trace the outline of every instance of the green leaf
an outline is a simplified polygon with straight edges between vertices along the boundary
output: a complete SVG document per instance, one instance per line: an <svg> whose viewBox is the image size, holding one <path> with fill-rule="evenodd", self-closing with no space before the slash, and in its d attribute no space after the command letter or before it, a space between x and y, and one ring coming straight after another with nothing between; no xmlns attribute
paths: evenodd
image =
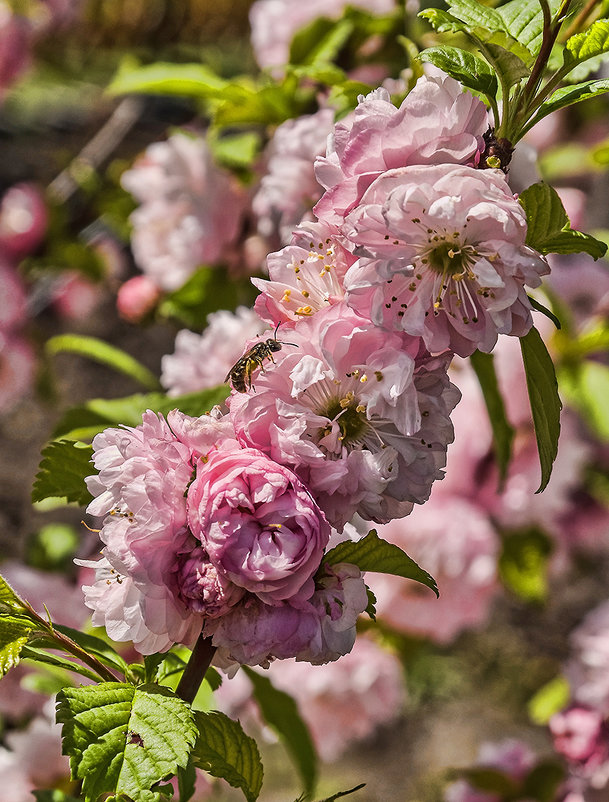
<svg viewBox="0 0 609 802"><path fill-rule="evenodd" d="M25 603L2 576L0 576L0 611L6 611L19 613L28 610Z"/></svg>
<svg viewBox="0 0 609 802"><path fill-rule="evenodd" d="M158 310L160 315L176 318L190 328L202 330L207 324L208 315L220 309L234 310L239 304L251 305L255 297L255 290L249 280L228 281L225 271L218 268L203 267L194 273L182 287L166 296Z"/></svg>
<svg viewBox="0 0 609 802"><path fill-rule="evenodd" d="M484 767L475 767L452 770L448 772L450 779L464 779L478 791L499 795L501 798L508 797L514 798L518 790L518 786L516 781L503 772L497 769Z"/></svg>
<svg viewBox="0 0 609 802"><path fill-rule="evenodd" d="M528 714L533 723L539 726L545 726L553 715L566 707L569 702L571 694L569 684L565 677L558 676L540 688L530 700L528 704Z"/></svg>
<svg viewBox="0 0 609 802"><path fill-rule="evenodd" d="M34 790L31 792L36 801L37 802L80 802L77 798L70 795L58 789L52 789L50 790Z"/></svg>
<svg viewBox="0 0 609 802"><path fill-rule="evenodd" d="M221 136L208 136L208 143L215 159L220 164L232 168L239 168L243 169L251 167L261 149L261 136L256 132L249 131L240 133Z"/></svg>
<svg viewBox="0 0 609 802"><path fill-rule="evenodd" d="M118 399L92 399L82 406L73 408L61 419L52 435L57 438L76 437L91 439L97 433L109 427L116 427L120 425L135 426L141 424L143 414L147 409L166 415L174 409L179 409L185 414L197 417L208 412L217 404L222 404L231 391L226 384L214 388L176 397L169 397L162 393L138 394ZM95 470L90 466L89 475Z"/></svg>
<svg viewBox="0 0 609 802"><path fill-rule="evenodd" d="M20 662L22 651L27 641L32 628L26 624L3 616L0 619L0 678Z"/></svg>
<svg viewBox="0 0 609 802"><path fill-rule="evenodd" d="M541 481L537 493L541 492L546 487L551 475L552 466L557 453L560 430L560 412L562 405L559 397L555 372L553 362L541 337L534 326L526 336L520 338L520 342L526 376L528 393L531 406L541 470Z"/></svg>
<svg viewBox="0 0 609 802"><path fill-rule="evenodd" d="M278 125L288 119L301 113L304 108L295 94L291 86L281 84L257 85L249 81L244 80L233 82L227 86L215 108L214 115L214 124L222 126L248 124Z"/></svg>
<svg viewBox="0 0 609 802"><path fill-rule="evenodd" d="M519 42L535 55L539 52L542 43L544 22L542 8L539 0L513 0L497 8L496 12L501 19L503 27ZM550 11L554 15L560 5L561 0L549 0Z"/></svg>
<svg viewBox="0 0 609 802"><path fill-rule="evenodd" d="M185 768L179 768L177 776L178 784L178 795L177 802L188 802L195 795L196 779L196 771L193 764L190 760Z"/></svg>
<svg viewBox="0 0 609 802"><path fill-rule="evenodd" d="M338 21L334 21L324 17L317 17L314 21L298 31L292 40L289 59L290 65L299 65L314 64L320 62L333 62L355 28L351 20L344 18Z"/></svg>
<svg viewBox="0 0 609 802"><path fill-rule="evenodd" d="M529 295L527 295L532 308L538 311L549 319L555 325L556 329L561 330L561 323L559 318L549 309L540 302L533 297Z"/></svg>
<svg viewBox="0 0 609 802"><path fill-rule="evenodd" d="M71 567L73 559L80 543L80 538L74 527L68 524L54 522L42 526L27 545L26 560L27 564L35 568L48 571L66 571Z"/></svg>
<svg viewBox="0 0 609 802"><path fill-rule="evenodd" d="M553 550L551 541L540 529L532 528L521 532L507 534L503 537L502 550L499 560L499 570L503 583L517 596L526 602L543 602L547 599L548 591L548 567L551 554Z"/></svg>
<svg viewBox="0 0 609 802"><path fill-rule="evenodd" d="M476 0L448 0L450 13L468 25L469 28L483 27L492 32L503 30L508 30L500 13L496 10L476 2Z"/></svg>
<svg viewBox="0 0 609 802"><path fill-rule="evenodd" d="M295 700L288 694L275 688L269 679L246 666L241 667L252 683L254 695L264 719L278 735L292 759L302 780L305 792L312 793L315 786L318 772L317 755L309 731L300 714Z"/></svg>
<svg viewBox="0 0 609 802"><path fill-rule="evenodd" d="M414 580L427 586L438 596L437 584L431 575L422 569L401 549L396 545L379 538L375 530L371 530L368 534L356 542L348 541L341 543L325 554L322 564L332 565L345 562L356 565L362 572L369 571L390 574Z"/></svg>
<svg viewBox="0 0 609 802"><path fill-rule="evenodd" d="M455 47L447 46L440 46L426 49L419 54L419 59L432 64L447 73L467 87L494 99L497 94L498 86L496 77L493 71L486 62L474 54Z"/></svg>
<svg viewBox="0 0 609 802"><path fill-rule="evenodd" d="M609 442L609 406L607 402L609 395L609 367L599 362L591 360L585 360L580 363L572 370L565 369L560 374L560 386L568 403L576 408L596 435L605 442Z"/></svg>
<svg viewBox="0 0 609 802"><path fill-rule="evenodd" d="M255 802L259 795L263 778L263 769L257 745L255 741L244 733L240 723L232 720L222 713L215 711L209 713L195 712L195 719L200 734L192 753L192 760L194 765L205 770L213 776L224 779L233 787L242 790L247 802Z"/></svg>
<svg viewBox="0 0 609 802"><path fill-rule="evenodd" d="M583 82L574 86L569 86L563 87L557 90L550 96L548 100L541 104L537 112L523 130L522 135L532 128L535 124L548 115L566 107L600 95L609 92L609 80L605 79L597 79Z"/></svg>
<svg viewBox="0 0 609 802"><path fill-rule="evenodd" d="M522 799L528 798L536 800L539 802L553 802L557 797L559 786L565 781L565 769L556 761L546 760L535 765L525 779L522 788Z"/></svg>
<svg viewBox="0 0 609 802"><path fill-rule="evenodd" d="M63 334L50 338L47 342L45 348L49 355L55 355L62 352L67 352L81 355L108 366L131 377L148 389L154 390L160 387L159 381L152 372L131 356L120 349L94 337L74 334Z"/></svg>
<svg viewBox="0 0 609 802"><path fill-rule="evenodd" d="M92 499L84 481L85 477L92 475L95 471L91 463L93 451L91 446L67 440L52 442L42 450L42 458L35 480L32 493L32 501L36 502L51 497L65 498L67 502L73 502L85 507Z"/></svg>
<svg viewBox="0 0 609 802"><path fill-rule="evenodd" d="M609 52L609 19L598 19L586 30L572 36L567 40L563 53L564 69L569 70L582 62Z"/></svg>
<svg viewBox="0 0 609 802"><path fill-rule="evenodd" d="M205 676L205 680L209 685L212 691L215 692L223 683L222 676L215 668L211 667L207 669Z"/></svg>
<svg viewBox="0 0 609 802"><path fill-rule="evenodd" d="M75 642L84 650L95 657L105 665L124 673L127 669L127 663L116 651L111 645L101 638L72 628L61 624L54 624L55 629L71 638Z"/></svg>
<svg viewBox="0 0 609 802"><path fill-rule="evenodd" d="M373 621L376 621L376 604L377 600L375 595L371 589L366 585L366 589L368 600L368 604L365 611Z"/></svg>
<svg viewBox="0 0 609 802"><path fill-rule="evenodd" d="M554 253L576 253L585 252L597 259L604 255L607 249L606 245L593 237L570 228L570 222L558 193L550 185L540 182L530 186L520 194L519 200L525 211L527 220L527 233L526 244L543 254Z"/></svg>
<svg viewBox="0 0 609 802"><path fill-rule="evenodd" d="M153 798L149 789L163 778L175 774L178 768L186 766L196 735L193 715L188 705L165 688L153 685L137 687L120 683L103 683L96 686L66 688L58 694L57 721L62 724L63 753L70 755L72 777L83 781L82 790L86 802L94 802L102 793L126 794L136 802L145 802Z"/></svg>
<svg viewBox="0 0 609 802"><path fill-rule="evenodd" d="M499 472L500 481L504 481L506 476L511 456L512 445L515 433L514 429L507 419L503 398L500 391L494 366L494 355L476 351L470 356L470 361L479 381L487 409L492 430L493 438L493 448Z"/></svg>
<svg viewBox="0 0 609 802"><path fill-rule="evenodd" d="M41 638L34 638L30 644L24 646L21 655L22 659L28 659L38 664L40 663L52 666L59 669L70 672L74 672L82 676L97 682L100 678L97 673L83 665L47 651L44 649L57 649L58 645L49 638ZM46 648L35 648L39 644Z"/></svg>
<svg viewBox="0 0 609 802"><path fill-rule="evenodd" d="M198 63L184 64L156 62L146 66L141 66L127 57L120 66L118 71L106 91L113 95L138 93L180 96L198 98L219 97L227 82L214 73L210 68Z"/></svg>
<svg viewBox="0 0 609 802"><path fill-rule="evenodd" d="M524 78L528 78L531 72L528 66L517 54L492 41L488 41L485 46L485 54L490 61L502 80L503 85L511 87L517 84Z"/></svg>

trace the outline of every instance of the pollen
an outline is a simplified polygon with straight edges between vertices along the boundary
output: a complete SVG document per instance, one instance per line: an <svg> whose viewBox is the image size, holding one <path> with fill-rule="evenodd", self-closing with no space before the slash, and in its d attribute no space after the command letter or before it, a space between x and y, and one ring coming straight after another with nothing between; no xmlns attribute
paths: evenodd
<svg viewBox="0 0 609 802"><path fill-rule="evenodd" d="M378 382L382 381L384 377L381 371L377 370L376 372L375 370L375 376Z"/></svg>
<svg viewBox="0 0 609 802"><path fill-rule="evenodd" d="M364 413L366 410L366 406L363 404L358 404L356 408L356 412L360 413Z"/></svg>
<svg viewBox="0 0 609 802"><path fill-rule="evenodd" d="M342 409L345 409L351 405L355 399L354 393L349 390L343 398L339 400L339 404Z"/></svg>
<svg viewBox="0 0 609 802"><path fill-rule="evenodd" d="M308 298L310 294L308 291L304 290L303 289L302 293L301 293L304 298ZM286 292L290 292L288 289Z"/></svg>
<svg viewBox="0 0 609 802"><path fill-rule="evenodd" d="M366 374L363 374L360 378L360 382L364 383L368 381L368 378Z"/></svg>
<svg viewBox="0 0 609 802"><path fill-rule="evenodd" d="M286 302L290 301L291 291L291 289L286 289L281 300L284 302Z"/></svg>
<svg viewBox="0 0 609 802"><path fill-rule="evenodd" d="M303 316L310 316L313 312L313 310L311 306L307 305L308 306L302 306L298 308L295 312L295 314Z"/></svg>

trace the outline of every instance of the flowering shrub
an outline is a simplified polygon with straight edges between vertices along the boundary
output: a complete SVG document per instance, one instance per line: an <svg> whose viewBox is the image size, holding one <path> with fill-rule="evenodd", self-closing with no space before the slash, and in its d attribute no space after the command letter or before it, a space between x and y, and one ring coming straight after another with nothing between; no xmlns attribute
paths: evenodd
<svg viewBox="0 0 609 802"><path fill-rule="evenodd" d="M556 323L562 303L538 293L554 254L604 256L603 240L573 229L557 191L510 168L514 150L532 127L558 109L609 90L605 80L561 87L609 52L609 21L595 18L589 4L567 20L569 5L515 0L497 7L452 0L448 11L427 7L420 16L439 32L460 33L483 54L441 44L418 52L422 39L407 9L390 2L298 6L277 0L258 0L251 9L253 48L266 74L225 78L204 64L123 64L109 87L114 94L176 96L192 110L187 126L150 145L119 178L113 166L115 198L95 221L117 219L141 275L114 274L84 260L81 273L100 271L117 292L117 311L129 324L179 321L174 353L163 356L161 380L126 352L89 336L62 335L51 340L46 352L74 351L116 368L147 388L147 394L89 401L62 416L44 453L32 498L78 503L102 523L75 561L85 574L84 602L112 642L55 625L0 579L0 670L7 671L23 657L51 663L58 671L57 718L80 798L161 802L177 791L181 802L195 794L195 768L227 780L253 802L259 797L263 769L255 742L238 723L200 699L240 671L248 676L262 715L289 745L307 796L315 789L314 747L294 704L259 671L286 659L315 666L335 663L352 651L359 629L380 624L376 637L404 657L420 654L422 639L446 645L486 620L501 583L527 601L539 603L547 592L539 565L559 573L578 537L566 533L575 495L587 491L584 470L605 456L583 435L574 409L565 418L566 437L557 460L561 405L555 368L533 312ZM605 610L601 606L573 637L577 654L567 666L574 706L545 717L566 770L513 741L487 753L446 792L446 800L551 800L607 785L606 696L597 673ZM0 278L7 290L0 310L3 362L12 372L9 345L24 324L27 296L14 267L20 260L34 287L58 256L44 241L46 205L25 185L12 188L0 209ZM101 155L86 148L49 188L49 197L67 201L75 185L88 192L116 129L135 124L145 107L127 97L97 139ZM566 313L567 336L551 345L566 388L583 374L594 389L606 327L581 334ZM460 384L469 392L475 376L480 392L465 414L459 415ZM58 31L74 8L53 3ZM557 472L544 502L527 501L549 484L555 458ZM386 717L363 715L362 736ZM6 82L22 70L9 52ZM519 341L518 363L500 334ZM579 411L599 408L592 388ZM461 428L463 439L455 444L452 476L448 449ZM69 685L68 672L79 674L89 685ZM1 757L12 772L17 748ZM402 34L405 21L413 22L412 39ZM16 775L19 794L30 781ZM363 84L378 74L382 87ZM471 358L472 371L454 358Z"/></svg>

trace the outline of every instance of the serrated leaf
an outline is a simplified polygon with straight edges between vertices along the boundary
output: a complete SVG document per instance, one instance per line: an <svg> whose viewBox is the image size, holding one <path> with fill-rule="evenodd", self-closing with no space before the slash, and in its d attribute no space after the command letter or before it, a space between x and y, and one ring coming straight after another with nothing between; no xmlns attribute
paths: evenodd
<svg viewBox="0 0 609 802"><path fill-rule="evenodd" d="M539 52L542 42L544 21L542 8L539 0L513 0L499 7L496 12L502 21L502 26L519 42L535 55ZM560 4L561 0L547 0L551 13L555 14Z"/></svg>
<svg viewBox="0 0 609 802"><path fill-rule="evenodd" d="M27 609L24 602L16 592L4 578L5 577L0 576L0 610L6 610L14 612L21 612Z"/></svg>
<svg viewBox="0 0 609 802"><path fill-rule="evenodd" d="M506 477L511 455L512 445L515 433L513 426L508 421L502 396L500 391L494 366L494 355L476 351L470 356L470 361L478 379L483 395L492 429L493 439L493 448L501 482Z"/></svg>
<svg viewBox="0 0 609 802"><path fill-rule="evenodd" d="M587 81L573 86L562 87L554 92L547 101L543 102L534 116L522 131L523 135L542 119L550 114L568 106L587 100L605 93L609 92L609 80L605 79Z"/></svg>
<svg viewBox="0 0 609 802"><path fill-rule="evenodd" d="M528 704L528 713L533 723L539 726L545 726L553 715L566 707L570 699L571 693L569 684L565 677L559 676L550 681L540 688L530 700Z"/></svg>
<svg viewBox="0 0 609 802"><path fill-rule="evenodd" d="M569 70L581 63L609 52L609 19L598 19L588 29L569 38L565 44L563 55L564 69Z"/></svg>
<svg viewBox="0 0 609 802"><path fill-rule="evenodd" d="M138 394L118 399L92 399L82 406L73 408L66 413L57 426L52 435L57 438L72 437L78 435L90 439L104 429L121 425L136 426L142 423L142 414L148 409L165 415L173 409L179 409L185 414L197 417L208 412L217 404L222 404L231 391L226 384L214 388L171 398L162 393ZM95 469L91 466L89 474Z"/></svg>
<svg viewBox="0 0 609 802"><path fill-rule="evenodd" d="M0 618L0 677L4 676L8 671L19 663L21 658L21 654L31 632L31 628L25 623L18 622L2 615Z"/></svg>
<svg viewBox="0 0 609 802"><path fill-rule="evenodd" d="M133 357L120 349L94 337L75 334L62 334L49 339L44 348L49 355L55 355L62 352L78 354L108 366L119 372L128 375L148 389L154 390L160 388L160 383L154 374Z"/></svg>
<svg viewBox="0 0 609 802"><path fill-rule="evenodd" d="M502 550L499 560L499 570L503 583L517 596L526 602L544 602L548 594L548 569L549 561L552 551L552 543L544 533L534 527L524 531L503 536Z"/></svg>
<svg viewBox="0 0 609 802"><path fill-rule="evenodd" d="M586 252L596 260L605 254L607 246L590 235L571 229L568 217L558 194L551 186L543 182L539 182L530 186L520 194L519 200L525 211L527 220L527 244L542 254L555 253L575 253Z"/></svg>
<svg viewBox="0 0 609 802"><path fill-rule="evenodd" d="M376 605L377 599L375 595L371 589L366 585L366 589L368 600L368 604L364 612L366 612L373 621L376 621Z"/></svg>
<svg viewBox="0 0 609 802"><path fill-rule="evenodd" d="M474 54L470 53L459 48L448 46L440 46L426 49L419 54L418 59L430 63L447 73L467 87L492 98L496 97L498 86L496 77L493 71L486 62Z"/></svg>
<svg viewBox="0 0 609 802"><path fill-rule="evenodd" d="M538 331L533 326L526 336L520 338L520 342L538 450L541 470L541 481L537 493L541 492L546 487L551 475L553 463L557 454L560 431L560 411L562 406L558 392L555 370L552 360Z"/></svg>
<svg viewBox="0 0 609 802"><path fill-rule="evenodd" d="M73 502L85 507L92 499L84 481L85 477L92 475L94 471L91 461L93 451L91 446L68 440L63 440L51 443L43 449L41 462L35 480L32 493L32 501L36 502L51 497L65 498L69 502Z"/></svg>
<svg viewBox="0 0 609 802"><path fill-rule="evenodd" d="M517 54L492 41L488 41L485 46L485 54L492 64L506 86L511 87L519 83L522 79L530 77L531 71L527 65Z"/></svg>
<svg viewBox="0 0 609 802"><path fill-rule="evenodd" d="M508 30L501 15L494 9L476 2L476 0L449 0L448 2L450 13L465 23L471 28L480 27L485 28L490 31Z"/></svg>
<svg viewBox="0 0 609 802"><path fill-rule="evenodd" d="M83 792L86 802L94 802L101 794L110 793L126 795L136 802L145 802L156 797L150 789L163 778L175 774L179 766L185 766L196 737L196 728L191 710L188 705L165 688L150 685L137 687L120 683L103 683L96 686L66 688L57 695L57 721L62 724L63 753L69 755L72 777L83 781Z"/></svg>
<svg viewBox="0 0 609 802"><path fill-rule="evenodd" d="M255 802L259 795L263 778L263 769L257 745L255 741L244 733L240 723L231 719L222 713L215 711L209 713L195 712L195 720L200 734L192 753L192 760L194 765L205 770L213 776L224 779L233 787L240 789L248 802Z"/></svg>
<svg viewBox="0 0 609 802"><path fill-rule="evenodd" d="M399 547L380 538L375 530L371 530L368 534L356 542L348 541L341 543L325 554L322 564L332 565L343 562L356 565L363 572L368 571L385 573L411 579L427 586L438 596L437 584L431 575L422 569Z"/></svg>
<svg viewBox="0 0 609 802"><path fill-rule="evenodd" d="M316 751L308 729L300 714L295 700L288 694L275 688L269 679L246 666L241 667L253 684L253 693L264 719L277 734L294 762L302 781L306 793L312 793L316 783L318 768Z"/></svg>
<svg viewBox="0 0 609 802"><path fill-rule="evenodd" d="M106 91L113 95L138 93L181 96L182 97L206 98L219 96L228 83L221 78L205 65L196 63L186 64L156 62L150 65L142 66L135 64L132 59L125 59Z"/></svg>

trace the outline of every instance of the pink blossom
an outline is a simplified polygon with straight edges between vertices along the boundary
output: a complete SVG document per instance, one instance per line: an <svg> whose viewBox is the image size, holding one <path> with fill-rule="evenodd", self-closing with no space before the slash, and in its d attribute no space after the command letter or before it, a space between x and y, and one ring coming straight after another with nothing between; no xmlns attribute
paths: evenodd
<svg viewBox="0 0 609 802"><path fill-rule="evenodd" d="M351 743L369 738L379 726L393 721L399 714L405 700L405 691L402 666L394 656L366 637L358 637L351 652L337 661L313 668L303 663L289 660L272 663L269 669L269 676L274 686L287 692L295 698L302 716L308 726L321 759L328 762L337 759Z"/></svg>
<svg viewBox="0 0 609 802"><path fill-rule="evenodd" d="M398 631L427 637L437 643L449 643L464 630L481 626L489 615L491 603L498 590L497 565L500 544L492 524L482 510L465 500L440 494L436 499L435 492L428 502L415 510L407 520L390 522L379 530L380 536L399 546L436 579L440 592L439 600L430 591L418 584L385 574L374 574L369 577L369 585L377 597L377 615L384 621Z"/></svg>
<svg viewBox="0 0 609 802"><path fill-rule="evenodd" d="M292 604L309 599L314 589L313 576L319 565L330 534L330 527L306 488L293 472L252 448L221 448L205 456L197 465L197 476L188 489L188 524L194 536L200 540L212 564L235 585L254 594L267 604L274 605L289 599Z"/></svg>
<svg viewBox="0 0 609 802"><path fill-rule="evenodd" d="M19 336L5 336L0 329L0 413L12 408L16 402L30 391L34 383L36 364L34 353L31 345Z"/></svg>
<svg viewBox="0 0 609 802"><path fill-rule="evenodd" d="M31 30L29 21L24 17L13 12L5 0L1 0L0 5L0 98L4 96L6 92L12 85L29 66L30 62L30 52Z"/></svg>
<svg viewBox="0 0 609 802"><path fill-rule="evenodd" d="M573 699L577 704L594 708L605 715L609 715L609 601L604 601L585 616L583 620L571 635L573 655L566 667L566 673L570 683Z"/></svg>
<svg viewBox="0 0 609 802"><path fill-rule="evenodd" d="M335 228L322 223L307 223L294 230L291 244L277 252L269 254L267 263L270 281L255 278L251 281L261 293L256 300L255 309L262 318L274 324L290 320L295 321L309 316L331 304L342 300L344 296L344 276L349 266L356 260L340 243Z"/></svg>
<svg viewBox="0 0 609 802"><path fill-rule="evenodd" d="M453 436L449 415L459 395L446 376L447 357L432 359L419 352L420 341L380 330L338 302L285 330L284 336L299 347L282 349L275 357L275 366L254 376L255 392L234 394L230 400L230 411L240 442L263 451L277 461L292 468L308 486L333 526L340 529L357 511L364 519L382 521L408 514L414 502L421 503L428 497L434 479L441 478L447 447Z"/></svg>
<svg viewBox="0 0 609 802"><path fill-rule="evenodd" d="M203 619L181 599L176 581L184 562L183 556L199 545L188 531L185 492L191 479L195 457L212 449L219 440L231 435L233 429L225 421L208 415L197 419L186 416L176 410L165 419L149 411L144 414L142 424L136 428L108 429L94 438L94 463L100 474L87 478L87 485L94 498L87 509L91 515L105 516L99 536L105 544L102 560L95 564L96 578L94 585L85 588L86 604L93 609L95 625L104 625L115 640L132 640L143 654L163 650L178 642L192 643L200 630Z"/></svg>
<svg viewBox="0 0 609 802"><path fill-rule="evenodd" d="M243 195L232 177L214 164L210 152L204 139L177 132L164 142L157 142L148 147L144 155L122 177L122 184L141 204L130 218L133 225L132 246L135 259L139 267L163 289L170 291L179 288L199 266L219 262L226 247L234 241L239 230L244 203Z"/></svg>
<svg viewBox="0 0 609 802"><path fill-rule="evenodd" d="M278 126L266 151L266 169L252 203L252 208L258 219L258 230L261 235L273 239L278 238L282 244L289 243L293 228L304 219L311 219L310 210L320 198L322 190L314 175L314 159L325 152L326 140L332 129L334 121L334 110L322 109L315 113L287 121Z"/></svg>
<svg viewBox="0 0 609 802"><path fill-rule="evenodd" d="M340 226L343 217L360 202L365 190L384 172L409 165L432 164L474 164L483 146L482 136L490 125L485 105L466 91L452 78L439 74L435 76L423 76L398 109L391 103L388 90L380 87L361 99L353 114L337 124L328 144L327 154L316 162L316 178L328 190L315 208L316 216Z"/></svg>
<svg viewBox="0 0 609 802"><path fill-rule="evenodd" d="M491 351L499 333L523 336L532 326L531 307L524 286L536 287L549 269L545 260L525 244L526 222L524 211L512 195L501 171L482 171L466 166L442 164L406 167L385 172L373 182L362 196L358 205L346 215L343 230L360 259L346 274L345 283L347 303L378 325L422 337L429 350L436 353L448 348L465 357L477 349Z"/></svg>
<svg viewBox="0 0 609 802"><path fill-rule="evenodd" d="M550 720L549 727L554 740L554 748L571 763L576 764L580 769L595 770L609 759L609 729L601 713L596 710L575 705L554 715Z"/></svg>
<svg viewBox="0 0 609 802"><path fill-rule="evenodd" d="M35 185L26 183L12 185L3 196L0 206L0 248L13 258L19 259L35 250L42 240L46 232L48 215L45 203L41 192Z"/></svg>
<svg viewBox="0 0 609 802"><path fill-rule="evenodd" d="M245 343L263 332L266 327L256 312L242 306L236 309L234 313L222 310L208 315L208 326L201 335L185 329L178 332L175 341L175 349L173 354L163 356L161 363L162 368L161 383L172 397L214 387L222 383L234 363L242 356Z"/></svg>
<svg viewBox="0 0 609 802"><path fill-rule="evenodd" d="M284 65L289 62L289 50L292 39L299 29L303 28L319 17L338 19L348 5L362 8L375 14L387 14L395 10L395 0L329 0L312 0L305 4L295 0L257 0L250 9L251 42L259 65L263 68Z"/></svg>
<svg viewBox="0 0 609 802"><path fill-rule="evenodd" d="M102 284L92 282L76 271L65 271L53 286L53 306L58 315L69 320L80 321L85 321L89 319L94 310L100 303L103 297Z"/></svg>
<svg viewBox="0 0 609 802"><path fill-rule="evenodd" d="M226 615L206 623L205 633L213 636L213 644L219 648L215 663L228 671L235 663L267 667L273 659L283 659L293 657L298 661L306 661L316 665L336 660L351 650L355 641L355 623L359 614L365 610L368 602L366 588L360 571L353 565L339 564L326 568L316 579L320 586L307 601L294 606L288 602L270 605L264 603L256 596L249 594Z"/></svg>
<svg viewBox="0 0 609 802"><path fill-rule="evenodd" d="M61 778L67 778L69 774L69 764L67 756L62 754L61 731L61 726L42 716L37 716L30 722L24 731L14 731L7 733L5 739L16 761L29 780L33 789L51 785ZM3 794L6 780L3 774ZM24 802L32 798L26 796Z"/></svg>
<svg viewBox="0 0 609 802"><path fill-rule="evenodd" d="M117 296L117 309L121 317L129 322L136 323L141 321L154 310L161 296L159 285L147 275L140 275L131 278L120 286Z"/></svg>

